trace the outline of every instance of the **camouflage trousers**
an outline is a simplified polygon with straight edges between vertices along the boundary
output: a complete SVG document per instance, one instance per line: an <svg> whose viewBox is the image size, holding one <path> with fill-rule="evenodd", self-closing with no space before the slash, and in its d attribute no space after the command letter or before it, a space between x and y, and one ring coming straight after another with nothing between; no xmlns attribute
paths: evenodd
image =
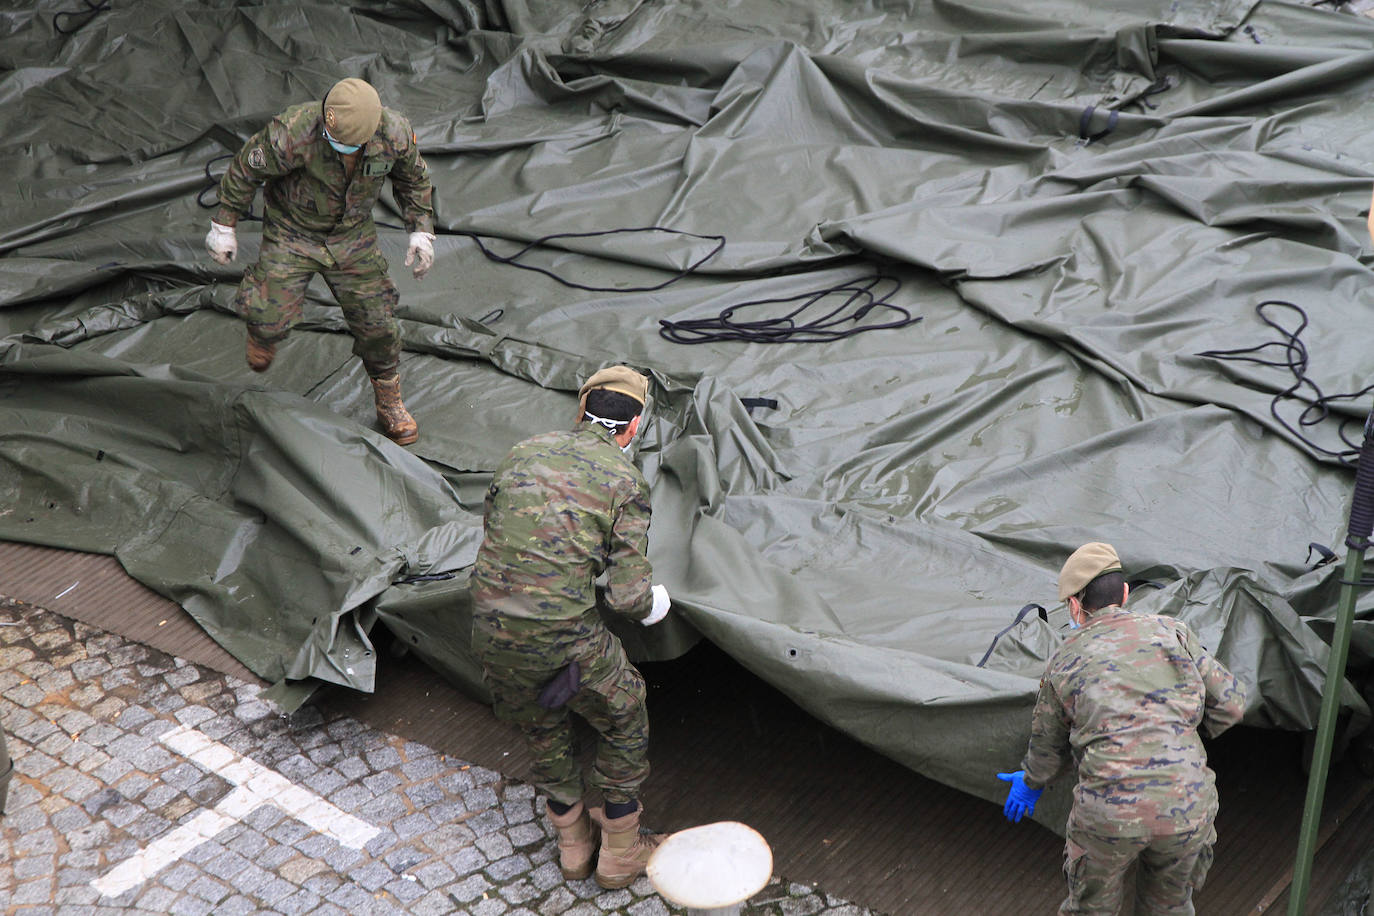
<svg viewBox="0 0 1374 916"><path fill-rule="evenodd" d="M1124 880L1131 863L1138 862L1134 913L1139 916L1193 916L1192 892L1202 887L1212 862L1216 832L1211 823L1185 833L1148 837L1114 837L1098 835L1076 828L1071 819L1066 837L1065 866L1068 894L1059 911L1061 915L1117 916L1122 905Z"/></svg>
<svg viewBox="0 0 1374 916"><path fill-rule="evenodd" d="M388 265L377 244L375 231L363 231L323 242L274 225L265 231L258 263L246 269L233 303L238 314L245 320L249 334L262 343L277 343L285 338L302 317L302 309L311 278L318 272L335 296L354 341L353 352L361 359L370 378L396 371L402 347L400 328L394 314L400 296L388 273Z"/></svg>
<svg viewBox="0 0 1374 916"><path fill-rule="evenodd" d="M518 725L532 756L531 778L538 789L560 803L571 804L583 798L585 788L574 735L573 712L596 730L598 739L590 782L608 802L617 803L633 801L650 770L648 759L649 728L644 680L627 656L618 639L599 624L593 637L570 653L581 665L580 689L562 708L546 709L536 702L539 693L570 658L559 651L548 655L555 667L514 665L511 648L495 640L480 615L474 618L473 648L483 663L484 680L492 694L495 716Z"/></svg>

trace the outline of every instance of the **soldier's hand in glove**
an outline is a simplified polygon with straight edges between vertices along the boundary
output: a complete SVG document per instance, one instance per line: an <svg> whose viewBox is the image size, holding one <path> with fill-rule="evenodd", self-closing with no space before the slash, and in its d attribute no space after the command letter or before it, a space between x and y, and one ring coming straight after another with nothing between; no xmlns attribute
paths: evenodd
<svg viewBox="0 0 1374 916"><path fill-rule="evenodd" d="M417 280L422 279L432 266L434 259L433 243L435 239L435 234L417 231L409 234L409 245L404 264L409 267L414 262L413 275Z"/></svg>
<svg viewBox="0 0 1374 916"><path fill-rule="evenodd" d="M210 229L205 240L206 248L213 260L222 265L227 265L236 258L237 247L235 227L222 225L212 220Z"/></svg>
<svg viewBox="0 0 1374 916"><path fill-rule="evenodd" d="M653 598L653 603L650 615L640 621L645 626L656 624L666 617L671 603L666 587L662 585L653 585L651 591Z"/></svg>
<svg viewBox="0 0 1374 916"><path fill-rule="evenodd" d="M1012 773L997 773L998 779L1011 783L1004 806L1004 814L1009 821L1016 822L1033 813L1035 805L1044 789L1032 789L1025 784L1025 770L1019 770Z"/></svg>

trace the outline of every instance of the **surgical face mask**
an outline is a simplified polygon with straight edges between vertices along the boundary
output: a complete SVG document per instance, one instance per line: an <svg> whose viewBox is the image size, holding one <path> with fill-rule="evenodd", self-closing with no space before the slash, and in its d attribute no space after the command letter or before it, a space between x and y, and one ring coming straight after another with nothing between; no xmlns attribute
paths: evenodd
<svg viewBox="0 0 1374 916"><path fill-rule="evenodd" d="M358 151L362 145L350 145L341 143L331 136L327 128L324 128L324 135L329 144L339 153L347 155Z"/></svg>

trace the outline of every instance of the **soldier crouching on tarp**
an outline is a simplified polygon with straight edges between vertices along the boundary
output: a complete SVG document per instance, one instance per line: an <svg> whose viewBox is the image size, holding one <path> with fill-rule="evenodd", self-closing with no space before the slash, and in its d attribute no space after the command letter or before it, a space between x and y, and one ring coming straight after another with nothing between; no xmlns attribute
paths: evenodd
<svg viewBox="0 0 1374 916"><path fill-rule="evenodd" d="M558 832L562 873L570 879L586 879L596 856L595 879L604 888L622 888L642 874L660 837L640 834L639 788L649 772L646 697L643 679L598 614L595 579L605 572L605 606L648 626L666 617L670 604L666 588L652 583L652 569L646 554L650 515L648 486L643 475L624 453L638 430L648 379L626 366L616 366L594 373L581 388L577 425L571 430L539 434L518 444L496 469L485 499L484 536L470 576L473 605L472 647L482 663L497 717L519 725L532 755L532 780L546 796L550 821ZM590 781L604 796L604 808L587 809L569 712L576 712L598 731L597 753Z"/></svg>
<svg viewBox="0 0 1374 916"><path fill-rule="evenodd" d="M1169 617L1133 613L1123 607L1129 592L1118 557L1111 545L1090 542L1072 553L1059 575L1059 598L1067 601L1074 630L1048 661L1034 710L1030 743L1020 771L997 775L1011 784L1003 812L1013 822L1032 812L1044 786L1060 774L1073 755L1077 760L1077 783L1066 832L1065 864L1068 892L1059 914L1118 914L1126 869L1138 859L1135 914L1193 914L1192 891L1201 887L1211 863L1218 803L1214 777L1198 734L1199 727L1214 737L1242 719L1246 698L1245 686L1203 647L1185 622Z"/></svg>
<svg viewBox="0 0 1374 916"><path fill-rule="evenodd" d="M399 113L382 107L376 90L359 78L338 81L323 100L289 107L245 143L230 165L219 186L220 205L205 243L215 261L226 265L237 255L235 225L250 209L257 186L265 184L264 228L259 260L245 271L234 304L247 324L246 361L258 373L270 367L277 345L298 321L311 277L319 272L334 293L354 340L353 348L372 381L378 418L386 435L403 446L417 441L419 428L403 403L398 369L402 341L394 310L400 298L380 249L371 214L388 176L410 236L405 265L414 264L414 276L421 279L433 263L433 217L430 176L409 122Z"/></svg>

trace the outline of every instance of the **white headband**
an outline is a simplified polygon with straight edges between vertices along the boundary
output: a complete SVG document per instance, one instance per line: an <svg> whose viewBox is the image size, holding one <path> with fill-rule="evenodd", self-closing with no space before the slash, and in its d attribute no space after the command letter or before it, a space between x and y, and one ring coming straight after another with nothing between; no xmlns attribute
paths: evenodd
<svg viewBox="0 0 1374 916"><path fill-rule="evenodd" d="M628 425L630 421L626 420L618 420L603 418L584 410L584 415L585 419L598 423L613 432L617 430L617 428Z"/></svg>

